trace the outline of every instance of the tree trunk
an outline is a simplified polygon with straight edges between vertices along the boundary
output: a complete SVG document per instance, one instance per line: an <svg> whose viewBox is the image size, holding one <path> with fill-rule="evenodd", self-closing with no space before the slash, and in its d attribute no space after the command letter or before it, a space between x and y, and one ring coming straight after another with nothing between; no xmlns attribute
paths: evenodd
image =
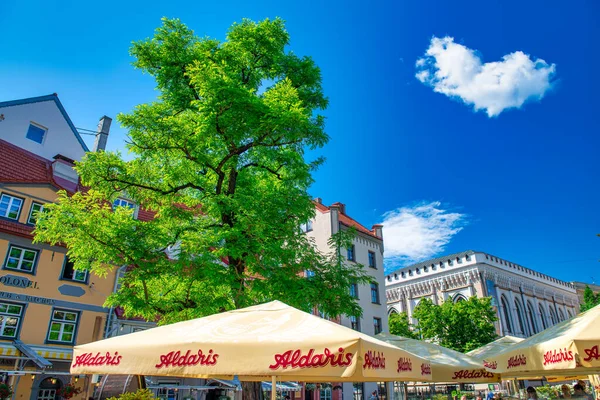
<svg viewBox="0 0 600 400"><path fill-rule="evenodd" d="M262 382L241 382L242 390L242 400L263 400Z"/></svg>

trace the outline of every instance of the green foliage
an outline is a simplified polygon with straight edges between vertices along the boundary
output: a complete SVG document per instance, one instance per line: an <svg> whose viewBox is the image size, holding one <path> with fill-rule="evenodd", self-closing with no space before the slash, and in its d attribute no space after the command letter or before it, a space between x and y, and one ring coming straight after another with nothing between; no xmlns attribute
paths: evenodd
<svg viewBox="0 0 600 400"><path fill-rule="evenodd" d="M538 395L538 397L548 399L555 399L560 398L560 386L556 386L544 385L546 386L542 386L536 387L536 391Z"/></svg>
<svg viewBox="0 0 600 400"><path fill-rule="evenodd" d="M13 391L11 386L7 384L3 383L0 383L0 399L2 400L11 398L12 394L13 396Z"/></svg>
<svg viewBox="0 0 600 400"><path fill-rule="evenodd" d="M154 396L152 392L148 389L139 389L135 392L127 392L120 395L116 397L109 398L108 400L154 400Z"/></svg>
<svg viewBox="0 0 600 400"><path fill-rule="evenodd" d="M418 320L417 329L423 339L428 339L442 346L462 352L467 352L495 340L496 334L494 323L497 319L496 315L491 305L491 298L478 298L474 296L467 300L455 302L450 300L436 306L429 298L421 300L412 315Z"/></svg>
<svg viewBox="0 0 600 400"><path fill-rule="evenodd" d="M36 242L65 243L76 269L90 270L101 276L116 266L129 266L119 291L108 298L107 305L120 305L127 315L167 323L185 320L277 299L306 311L316 307L330 315L360 315L361 309L348 292L349 284L370 282L361 265L340 263L339 251L328 254L317 252L309 239L299 232L299 225L314 216L315 209L307 190L313 181L311 173L323 160L305 161L305 149L317 149L329 141L324 131L324 118L316 113L328 105L321 88L321 73L311 58L285 51L290 38L282 20L243 21L230 27L226 42L198 37L179 20L164 19L153 38L134 43L131 50L136 68L154 77L159 95L155 102L139 105L130 113L117 117L129 133L128 149L134 158L126 162L119 153L104 152L90 153L75 167L89 190L69 197L64 193L39 219L36 229ZM132 210L121 206L113 212L111 205L117 196L125 196L155 213L153 221L145 222L132 218ZM352 232L342 232L330 242L334 250L347 242ZM304 270L312 270L319 279L304 279ZM176 257L165 257L166 249L175 249Z"/></svg>
<svg viewBox="0 0 600 400"><path fill-rule="evenodd" d="M599 304L600 304L600 293L594 294L594 293L591 288L587 285L586 286L583 296L584 297L584 301L580 306L580 311L583 312L588 310L594 307Z"/></svg>
<svg viewBox="0 0 600 400"><path fill-rule="evenodd" d="M389 331L391 334L400 336L408 338L419 339L418 335L410 323L408 317L406 313L393 313L389 315L388 325L389 323Z"/></svg>

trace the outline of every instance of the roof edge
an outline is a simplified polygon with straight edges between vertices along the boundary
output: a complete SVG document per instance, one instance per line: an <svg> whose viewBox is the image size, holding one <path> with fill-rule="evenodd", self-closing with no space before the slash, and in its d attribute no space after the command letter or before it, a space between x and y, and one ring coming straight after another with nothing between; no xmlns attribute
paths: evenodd
<svg viewBox="0 0 600 400"><path fill-rule="evenodd" d="M89 149L76 129L73 123L59 99L57 94L53 92L53 94L41 96L27 98L8 101L0 102L0 108L10 107L15 106L50 101L54 101L56 105L68 124L79 143L82 147L85 152L89 152Z"/></svg>

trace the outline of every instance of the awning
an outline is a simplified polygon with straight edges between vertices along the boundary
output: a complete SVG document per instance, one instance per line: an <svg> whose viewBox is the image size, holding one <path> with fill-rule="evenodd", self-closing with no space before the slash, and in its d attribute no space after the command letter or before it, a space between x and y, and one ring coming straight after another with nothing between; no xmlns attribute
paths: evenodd
<svg viewBox="0 0 600 400"><path fill-rule="evenodd" d="M277 382L276 385L276 390L285 392L290 391L300 391L302 390L302 386L292 382ZM267 381L263 382L262 383L262 387L264 391L270 391L272 390L272 386L271 382L265 382Z"/></svg>
<svg viewBox="0 0 600 400"><path fill-rule="evenodd" d="M19 340L14 340L13 345L25 356L35 363L39 368L43 369L51 367L53 364L41 356L33 349Z"/></svg>

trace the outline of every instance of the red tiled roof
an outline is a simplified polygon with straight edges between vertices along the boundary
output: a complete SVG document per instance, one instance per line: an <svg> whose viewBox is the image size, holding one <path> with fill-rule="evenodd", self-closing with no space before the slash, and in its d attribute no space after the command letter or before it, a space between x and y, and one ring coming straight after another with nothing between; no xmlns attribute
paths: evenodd
<svg viewBox="0 0 600 400"><path fill-rule="evenodd" d="M380 239L373 230L370 230L352 218L345 214L344 205L338 202L338 203L331 204L339 207L339 222L344 225L350 227L354 227L358 231L373 237ZM331 207L326 206L319 202L313 201L313 202L318 210L324 213L330 211Z"/></svg>
<svg viewBox="0 0 600 400"><path fill-rule="evenodd" d="M8 233L30 239L33 239L33 234L32 234L34 227L26 225L15 222L4 220L0 220L0 231Z"/></svg>
<svg viewBox="0 0 600 400"><path fill-rule="evenodd" d="M9 162L0 162L0 182L5 183L45 183L50 184L60 189L64 189L72 193L79 187L77 185L60 178L60 183L53 177L52 165L51 161L37 155L5 141L0 139L0 160L6 160Z"/></svg>

